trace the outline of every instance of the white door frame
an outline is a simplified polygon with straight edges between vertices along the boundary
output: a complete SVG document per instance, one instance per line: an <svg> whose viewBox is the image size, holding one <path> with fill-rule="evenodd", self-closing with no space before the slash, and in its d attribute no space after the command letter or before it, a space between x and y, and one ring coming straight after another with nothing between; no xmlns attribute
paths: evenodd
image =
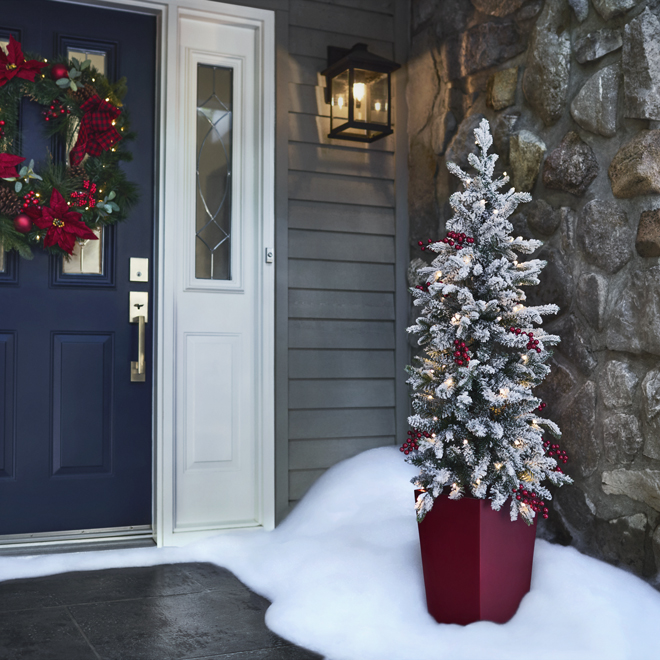
<svg viewBox="0 0 660 660"><path fill-rule="evenodd" d="M224 530L220 529L174 534L175 447L177 422L175 418L177 381L182 375L176 373L177 332L175 311L177 290L175 245L168 235L168 228L176 227L180 219L180 182L176 168L168 165L177 162L182 126L177 126L176 113L180 62L178 33L180 17L196 17L202 20L248 26L257 34L259 78L257 96L261 101L257 116L257 133L261 145L260 156L254 164L258 190L260 214L262 220L261 233L254 248L264 255L265 249L274 247L275 67L275 15L273 11L233 5L207 0L55 0L71 4L83 4L152 14L158 18L157 97L157 136L158 152L156 156L158 188L155 197L157 219L155 253L154 312L155 322L153 366L154 370L153 417L153 520L154 538L158 545L180 545ZM254 398L258 401L257 462L259 489L258 524L244 529L273 529L275 522L274 380L274 266L262 260L259 271L260 289L261 336L256 368L258 388Z"/></svg>

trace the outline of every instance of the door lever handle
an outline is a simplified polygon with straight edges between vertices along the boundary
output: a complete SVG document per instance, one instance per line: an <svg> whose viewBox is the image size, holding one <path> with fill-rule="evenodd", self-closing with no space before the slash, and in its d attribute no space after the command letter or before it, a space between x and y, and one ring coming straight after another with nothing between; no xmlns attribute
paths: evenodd
<svg viewBox="0 0 660 660"><path fill-rule="evenodd" d="M138 326L138 361L131 361L131 382L145 382L146 378L146 366L145 345L146 325L145 316L142 315L137 316Z"/></svg>

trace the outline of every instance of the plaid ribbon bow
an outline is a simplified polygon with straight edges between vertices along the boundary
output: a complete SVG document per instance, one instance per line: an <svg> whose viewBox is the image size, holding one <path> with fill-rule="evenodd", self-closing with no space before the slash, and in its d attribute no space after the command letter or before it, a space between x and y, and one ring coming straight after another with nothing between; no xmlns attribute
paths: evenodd
<svg viewBox="0 0 660 660"><path fill-rule="evenodd" d="M70 160L71 166L79 165L86 153L92 156L99 156L103 150L108 150L122 138L114 126L114 121L122 112L110 103L94 95L80 106L84 114L82 118L77 141L70 153Z"/></svg>

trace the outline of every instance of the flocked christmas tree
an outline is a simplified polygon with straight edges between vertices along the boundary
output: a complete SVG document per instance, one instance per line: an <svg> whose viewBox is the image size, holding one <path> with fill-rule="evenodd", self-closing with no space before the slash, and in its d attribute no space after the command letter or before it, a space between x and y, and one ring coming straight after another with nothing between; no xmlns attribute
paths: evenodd
<svg viewBox="0 0 660 660"><path fill-rule="evenodd" d="M557 305L526 306L522 286L539 284L538 274L547 263L539 259L518 260L518 254L532 254L542 242L511 237L513 227L507 219L521 202L532 201L528 193L498 192L508 181L507 176L492 180L497 155L486 153L493 142L485 119L474 132L480 155L470 154L467 159L477 173L473 178L451 162L448 170L461 179L465 190L452 195L450 201L454 214L447 224L447 237L421 248L437 253L431 265L419 268L422 283L412 290L415 305L421 308L421 315L407 331L417 334L424 352L409 369L414 414L409 419L411 430L402 448L408 462L420 468L413 483L424 492L417 498L417 518L421 521L445 487L451 500L467 495L492 500L491 507L498 510L510 499L511 520L520 516L530 524L537 512L547 518L548 511L545 500L552 498L544 481L558 486L573 482L557 464L566 462L568 456L546 436L561 436L556 423L541 417L545 404L532 393L548 374L548 348L557 344L560 337L541 331L542 316L558 312Z"/></svg>

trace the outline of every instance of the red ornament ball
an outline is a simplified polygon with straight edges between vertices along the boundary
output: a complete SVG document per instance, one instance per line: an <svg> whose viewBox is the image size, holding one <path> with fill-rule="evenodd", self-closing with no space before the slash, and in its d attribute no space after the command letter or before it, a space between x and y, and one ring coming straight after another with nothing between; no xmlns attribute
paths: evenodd
<svg viewBox="0 0 660 660"><path fill-rule="evenodd" d="M31 218L27 215L22 213L15 217L13 221L16 230L21 233L26 234L31 230L33 226L33 222Z"/></svg>
<svg viewBox="0 0 660 660"><path fill-rule="evenodd" d="M68 78L69 73L66 65L62 64L54 64L51 69L51 77L55 80L63 78Z"/></svg>

